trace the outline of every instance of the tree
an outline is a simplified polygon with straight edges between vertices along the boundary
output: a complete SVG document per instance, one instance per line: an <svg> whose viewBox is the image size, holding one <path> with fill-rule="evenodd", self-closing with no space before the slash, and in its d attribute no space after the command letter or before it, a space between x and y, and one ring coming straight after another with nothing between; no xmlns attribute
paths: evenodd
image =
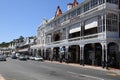
<svg viewBox="0 0 120 80"><path fill-rule="evenodd" d="M7 42L2 42L0 45L0 47L8 47L10 44L10 42L5 43Z"/></svg>
<svg viewBox="0 0 120 80"><path fill-rule="evenodd" d="M24 37L22 36L19 37L19 42L23 42L24 41Z"/></svg>

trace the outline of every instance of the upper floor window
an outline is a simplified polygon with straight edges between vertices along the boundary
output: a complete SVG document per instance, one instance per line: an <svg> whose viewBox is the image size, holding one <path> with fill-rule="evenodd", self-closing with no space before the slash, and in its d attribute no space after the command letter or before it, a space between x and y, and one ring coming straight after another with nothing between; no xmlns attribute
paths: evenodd
<svg viewBox="0 0 120 80"><path fill-rule="evenodd" d="M67 14L66 15L66 20L70 19L71 17L70 18L70 13L69 13Z"/></svg>
<svg viewBox="0 0 120 80"><path fill-rule="evenodd" d="M116 4L118 4L118 0L106 0L106 2Z"/></svg>
<svg viewBox="0 0 120 80"><path fill-rule="evenodd" d="M76 11L75 9L72 13L71 11L71 18L75 17L76 15Z"/></svg>
<svg viewBox="0 0 120 80"><path fill-rule="evenodd" d="M84 12L89 10L90 8L90 3L89 2L85 4L84 7Z"/></svg>
<svg viewBox="0 0 120 80"><path fill-rule="evenodd" d="M80 15L82 12L82 8L81 7L77 9L77 15Z"/></svg>
<svg viewBox="0 0 120 80"><path fill-rule="evenodd" d="M106 16L106 27L107 31L112 31L113 32L118 31L118 16L117 15L112 13L108 13Z"/></svg>
<svg viewBox="0 0 120 80"><path fill-rule="evenodd" d="M91 0L91 8L96 7L98 4L98 0Z"/></svg>
<svg viewBox="0 0 120 80"><path fill-rule="evenodd" d="M62 18L61 16L61 23L65 21L66 21L66 16L65 14Z"/></svg>
<svg viewBox="0 0 120 80"><path fill-rule="evenodd" d="M99 5L105 3L105 0L98 0L99 4Z"/></svg>

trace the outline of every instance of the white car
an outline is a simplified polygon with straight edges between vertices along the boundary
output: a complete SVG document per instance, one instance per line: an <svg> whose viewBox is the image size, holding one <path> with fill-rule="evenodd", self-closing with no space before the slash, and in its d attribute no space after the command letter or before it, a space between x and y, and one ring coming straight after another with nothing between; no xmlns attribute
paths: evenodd
<svg viewBox="0 0 120 80"><path fill-rule="evenodd" d="M36 56L35 59L37 61L43 61L43 57L39 56Z"/></svg>
<svg viewBox="0 0 120 80"><path fill-rule="evenodd" d="M34 56L30 56L29 59L31 60L35 60L35 57Z"/></svg>

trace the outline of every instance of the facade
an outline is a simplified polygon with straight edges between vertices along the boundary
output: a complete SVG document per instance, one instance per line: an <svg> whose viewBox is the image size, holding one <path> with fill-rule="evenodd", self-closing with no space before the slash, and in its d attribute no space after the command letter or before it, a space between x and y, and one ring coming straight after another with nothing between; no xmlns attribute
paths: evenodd
<svg viewBox="0 0 120 80"><path fill-rule="evenodd" d="M120 4L119 0L85 0L81 3L78 4L77 0L74 0L74 2L68 4L68 10L64 13L62 13L62 11L59 6L58 6L57 10L55 14L55 17L47 21L44 25L45 31L44 35L46 36L43 38L41 32L37 34L42 36L37 36L39 37L37 38L41 37L40 38L38 42L42 43L41 44L45 42L44 48L40 48L45 51L42 52L43 53L44 52L44 56L46 59L53 60L57 60L55 61L62 60L67 60L70 62L75 63L79 63L82 65L88 65L106 67L106 68L109 67L119 68L120 66L120 23L119 19L120 9ZM43 28L44 27L39 27L38 30L41 28ZM37 31L40 32L42 31ZM42 39L44 40L40 40L41 39Z"/></svg>
<svg viewBox="0 0 120 80"><path fill-rule="evenodd" d="M43 19L42 23L38 26L37 35L36 44L30 46L30 49L32 56L40 56L45 57L47 55L44 54L45 40L45 29L47 21L46 19Z"/></svg>
<svg viewBox="0 0 120 80"><path fill-rule="evenodd" d="M36 43L35 40L36 42L36 37L35 36L29 37L24 38L24 37L21 36L20 38L16 39L14 39L11 43L9 47L11 51L12 54L19 53L23 55L31 55L30 50L30 46Z"/></svg>
<svg viewBox="0 0 120 80"><path fill-rule="evenodd" d="M8 47L4 47L0 48L0 54L2 54L7 55L11 53L11 49Z"/></svg>

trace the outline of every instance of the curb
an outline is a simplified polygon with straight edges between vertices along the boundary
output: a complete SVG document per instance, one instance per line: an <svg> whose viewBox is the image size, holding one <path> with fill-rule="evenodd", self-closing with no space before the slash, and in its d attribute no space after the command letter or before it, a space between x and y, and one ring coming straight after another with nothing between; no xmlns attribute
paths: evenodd
<svg viewBox="0 0 120 80"><path fill-rule="evenodd" d="M69 65L70 66L78 67L90 69L99 70L103 71L112 72L118 75L120 75L120 70L118 69L111 68L107 69L104 68L104 70L102 67L92 66L87 65L83 66L79 64L72 63L68 63L62 62L62 63L55 61L50 61L46 60L45 62L49 62L57 64Z"/></svg>

